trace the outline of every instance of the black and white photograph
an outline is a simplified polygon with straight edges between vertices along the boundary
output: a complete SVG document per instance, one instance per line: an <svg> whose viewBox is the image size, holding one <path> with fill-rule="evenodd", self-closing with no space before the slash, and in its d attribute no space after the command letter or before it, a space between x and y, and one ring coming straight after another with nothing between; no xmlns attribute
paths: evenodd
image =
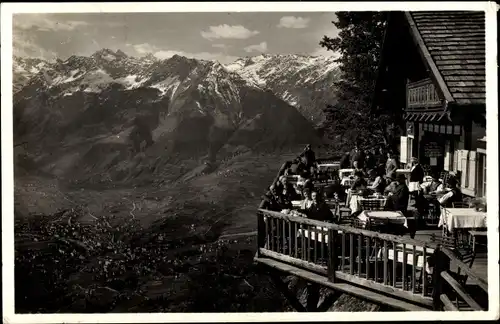
<svg viewBox="0 0 500 324"><path fill-rule="evenodd" d="M209 3L93 3L2 4L2 164L3 320L12 323L154 321L168 321L191 313L190 321L244 319L244 313L253 313L244 321L306 320L312 311L316 320L353 320L352 313L361 313L366 320L409 319L429 311L428 319L498 319L498 116L496 19L498 6L492 2L408 3L213 2Z"/></svg>

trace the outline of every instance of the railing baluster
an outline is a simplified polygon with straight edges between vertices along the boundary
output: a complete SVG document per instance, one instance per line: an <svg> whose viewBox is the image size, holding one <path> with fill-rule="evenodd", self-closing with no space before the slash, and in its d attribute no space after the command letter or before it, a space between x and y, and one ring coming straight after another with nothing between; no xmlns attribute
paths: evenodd
<svg viewBox="0 0 500 324"><path fill-rule="evenodd" d="M416 292L416 268L418 263L418 259L416 253L416 247L414 243L413 248L413 260L412 265L413 263L412 272L412 293L415 294Z"/></svg>
<svg viewBox="0 0 500 324"><path fill-rule="evenodd" d="M271 219L267 216L265 216L264 220L265 226L265 230L266 238L265 247L266 249L270 249L270 236L269 227L269 223Z"/></svg>
<svg viewBox="0 0 500 324"><path fill-rule="evenodd" d="M302 225L301 228L302 228L301 243L301 258L302 260L306 260L306 249L305 238L306 232L308 228L308 226L306 225Z"/></svg>
<svg viewBox="0 0 500 324"><path fill-rule="evenodd" d="M314 230L314 263L317 263L318 261L318 241L319 237L318 233L318 229L315 225Z"/></svg>
<svg viewBox="0 0 500 324"><path fill-rule="evenodd" d="M275 218L270 218L271 230L271 237L270 246L272 251L275 251L275 232L274 230L275 226L274 224Z"/></svg>
<svg viewBox="0 0 500 324"><path fill-rule="evenodd" d="M393 287L396 287L397 279L397 269L398 253L397 251L396 244L393 240L392 244L393 248L393 253Z"/></svg>
<svg viewBox="0 0 500 324"><path fill-rule="evenodd" d="M402 269L402 289L405 290L406 290L407 279L406 276L407 260L406 245L407 244L403 243L403 249L402 254L403 252Z"/></svg>
<svg viewBox="0 0 500 324"><path fill-rule="evenodd" d="M328 277L331 282L335 282L336 280L335 276L335 272L337 269L337 255L335 254L336 250L335 244L337 231L333 229L329 229L328 232L328 261L327 265L328 269ZM323 240L326 243L325 237L323 236Z"/></svg>
<svg viewBox="0 0 500 324"><path fill-rule="evenodd" d="M292 222L289 221L288 224L288 233L289 231L288 240L288 251L290 256L294 255L293 254L292 249Z"/></svg>
<svg viewBox="0 0 500 324"><path fill-rule="evenodd" d="M427 275L426 271L427 267L427 263L426 246L424 246L423 249L423 260L422 279L422 295L425 296L427 295Z"/></svg>
<svg viewBox="0 0 500 324"><path fill-rule="evenodd" d="M311 229L312 227L308 225L308 233L309 233L307 241L307 261L310 262L311 260L311 241L312 233Z"/></svg>
<svg viewBox="0 0 500 324"><path fill-rule="evenodd" d="M276 225L277 239L276 237L277 243L277 251L278 253L282 253L281 248L281 236L280 234L281 230L281 226L280 226L283 220L281 219L276 219Z"/></svg>
<svg viewBox="0 0 500 324"><path fill-rule="evenodd" d="M375 263L374 276L375 277L373 281L378 282L379 278L378 270L379 270L378 254L379 250L378 243L378 239L376 238L374 238L374 259Z"/></svg>
<svg viewBox="0 0 500 324"><path fill-rule="evenodd" d="M350 233L350 257L349 255L350 270L349 270L351 275L355 274L354 273L354 234L352 233Z"/></svg>
<svg viewBox="0 0 500 324"><path fill-rule="evenodd" d="M342 244L342 249L341 254L342 252L341 267L341 271L343 272L345 269L345 258L346 240L345 233L346 232L342 231L342 241L341 246Z"/></svg>
<svg viewBox="0 0 500 324"><path fill-rule="evenodd" d="M361 273L362 265L361 267L362 255L362 235L360 234L358 234L358 263L357 261L358 266L358 270L357 272L359 277L361 277Z"/></svg>
<svg viewBox="0 0 500 324"><path fill-rule="evenodd" d="M284 220L282 220L282 241L283 245L282 250L283 248L283 254L286 254L286 221Z"/></svg>
<svg viewBox="0 0 500 324"><path fill-rule="evenodd" d="M383 265L384 275L383 273L384 278L383 279L384 285L387 285L388 277L388 245L386 240L384 240L383 243L384 250L383 253L383 259L384 257Z"/></svg>
<svg viewBox="0 0 500 324"><path fill-rule="evenodd" d="M327 243L326 237L327 233L323 227L322 229L322 234L321 247L321 251L320 253L322 262L326 261L325 260L324 251L325 246Z"/></svg>
<svg viewBox="0 0 500 324"><path fill-rule="evenodd" d="M369 279L370 265L370 237L366 237L366 279Z"/></svg>
<svg viewBox="0 0 500 324"><path fill-rule="evenodd" d="M298 251L298 229L299 225L296 223L294 223L294 238L295 244L294 248L295 252L294 256L295 258L299 258Z"/></svg>

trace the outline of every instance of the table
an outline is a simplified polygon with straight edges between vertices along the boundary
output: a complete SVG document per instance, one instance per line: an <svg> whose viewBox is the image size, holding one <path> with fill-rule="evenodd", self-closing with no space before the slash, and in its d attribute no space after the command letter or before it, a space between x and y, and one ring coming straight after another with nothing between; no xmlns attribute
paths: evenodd
<svg viewBox="0 0 500 324"><path fill-rule="evenodd" d="M479 212L472 208L442 208L439 222L437 227L447 226L448 231L452 232L457 229L462 229L487 228L487 212Z"/></svg>
<svg viewBox="0 0 500 324"><path fill-rule="evenodd" d="M340 169L339 172L339 177L342 179L349 176L350 175L354 175L354 169Z"/></svg>
<svg viewBox="0 0 500 324"><path fill-rule="evenodd" d="M387 219L390 223L402 225L408 228L407 219L403 214L402 212L398 211L363 211L358 217L359 220L366 223L370 218Z"/></svg>

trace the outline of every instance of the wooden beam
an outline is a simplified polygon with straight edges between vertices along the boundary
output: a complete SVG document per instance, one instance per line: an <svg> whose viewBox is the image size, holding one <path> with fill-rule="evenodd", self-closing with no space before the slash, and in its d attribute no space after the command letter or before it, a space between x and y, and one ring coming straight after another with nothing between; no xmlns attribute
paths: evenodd
<svg viewBox="0 0 500 324"><path fill-rule="evenodd" d="M436 82L439 87L440 91L444 98L448 102L454 102L453 98L432 57L426 46L424 41L420 34L412 17L410 12L405 12L406 19L409 24L410 28L410 33L413 39L419 50L419 52L423 58L423 60L429 70L430 70L432 79Z"/></svg>
<svg viewBox="0 0 500 324"><path fill-rule="evenodd" d="M440 300L443 302L444 308L447 311L459 311L451 301L445 294L441 294L440 296Z"/></svg>
<svg viewBox="0 0 500 324"><path fill-rule="evenodd" d="M429 308L426 308L377 293L370 290L361 288L348 283L331 283L326 276L322 276L318 274L305 270L274 260L264 258L260 258L255 261L286 273L300 277L310 282L313 282L334 290L354 296L363 300L369 301L373 303L389 306L394 309L409 311L429 311Z"/></svg>
<svg viewBox="0 0 500 324"><path fill-rule="evenodd" d="M299 312L307 312L306 308L300 303L296 297L296 295L294 294L289 290L287 285L281 280L280 276L273 271L269 271L271 272L269 274L272 281L276 287L283 295L288 301L295 310Z"/></svg>
<svg viewBox="0 0 500 324"><path fill-rule="evenodd" d="M318 307L320 286L317 284L313 283L309 283L307 286L307 303L306 308L308 312L316 312Z"/></svg>
<svg viewBox="0 0 500 324"><path fill-rule="evenodd" d="M338 279L344 281L378 291L378 292L389 295L393 297L401 298L412 302L417 303L425 307L432 307L432 299L429 297L424 297L420 295L414 294L410 292L401 290L401 289L375 282L371 280L364 279L357 276L348 274L341 271L337 271L336 275Z"/></svg>
<svg viewBox="0 0 500 324"><path fill-rule="evenodd" d="M295 258L285 255L276 252L261 248L259 252L259 256L267 257L279 261L290 264L294 266L302 268L319 273L327 277L327 269L325 266L321 266L307 261Z"/></svg>
<svg viewBox="0 0 500 324"><path fill-rule="evenodd" d="M442 278L453 288L455 292L459 294L468 305L474 310L478 311L482 311L483 309L465 290L452 276L445 271L442 271L441 274Z"/></svg>
<svg viewBox="0 0 500 324"><path fill-rule="evenodd" d="M329 294L324 300L318 307L317 311L320 312L324 312L328 311L339 297L342 296L343 293L342 293L338 291L333 291L333 293Z"/></svg>

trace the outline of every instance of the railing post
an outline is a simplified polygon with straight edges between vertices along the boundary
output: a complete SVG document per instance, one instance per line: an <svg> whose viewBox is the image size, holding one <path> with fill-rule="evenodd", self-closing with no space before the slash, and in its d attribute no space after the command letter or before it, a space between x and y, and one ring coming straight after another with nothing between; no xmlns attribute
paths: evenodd
<svg viewBox="0 0 500 324"><path fill-rule="evenodd" d="M265 245L266 235L265 230L264 215L260 210L257 214L258 219L257 223L258 227L257 234L257 256L260 256L260 248L263 248Z"/></svg>
<svg viewBox="0 0 500 324"><path fill-rule="evenodd" d="M444 293L444 280L441 274L444 271L448 271L450 268L450 259L445 253L441 251L441 247L439 244L429 259L429 266L433 267L432 280L432 285L433 289L432 293L433 305L433 311L441 311L442 309L441 294Z"/></svg>
<svg viewBox="0 0 500 324"><path fill-rule="evenodd" d="M328 252L329 250L328 257L328 277L330 281L334 283L336 281L336 277L335 273L337 269L337 259L335 243L336 240L337 230L329 228L328 233Z"/></svg>

